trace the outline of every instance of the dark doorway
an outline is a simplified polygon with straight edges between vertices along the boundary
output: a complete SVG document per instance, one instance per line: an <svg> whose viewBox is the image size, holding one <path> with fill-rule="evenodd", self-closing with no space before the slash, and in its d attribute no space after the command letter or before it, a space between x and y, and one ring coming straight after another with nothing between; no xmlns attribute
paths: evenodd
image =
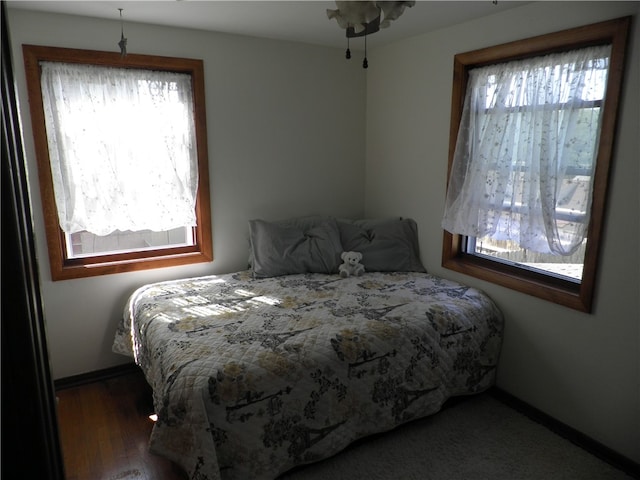
<svg viewBox="0 0 640 480"><path fill-rule="evenodd" d="M33 231L31 211L26 179L25 163L17 105L7 21L6 2L1 2L2 62L2 231L2 252L1 256L2 272L1 334L2 416L2 476L6 478L11 474L24 478L64 480L64 470L59 440L54 390L49 367L43 312Z"/></svg>

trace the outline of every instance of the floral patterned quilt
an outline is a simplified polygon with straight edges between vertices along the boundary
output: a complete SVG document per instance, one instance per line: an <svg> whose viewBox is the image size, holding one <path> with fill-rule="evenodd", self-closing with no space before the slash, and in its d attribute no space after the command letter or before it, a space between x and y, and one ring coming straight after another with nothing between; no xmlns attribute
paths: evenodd
<svg viewBox="0 0 640 480"><path fill-rule="evenodd" d="M297 465L317 461L337 453L358 438L391 429L401 424L437 412L449 397L484 391L494 383L502 336L503 323L501 313L487 296L473 288L424 273L366 273L360 278L321 274L301 274L254 280L250 271L151 284L138 289L129 299L112 348L117 352L134 357L152 387L158 419L151 434L150 450L181 465L192 480L235 479L272 479Z"/></svg>

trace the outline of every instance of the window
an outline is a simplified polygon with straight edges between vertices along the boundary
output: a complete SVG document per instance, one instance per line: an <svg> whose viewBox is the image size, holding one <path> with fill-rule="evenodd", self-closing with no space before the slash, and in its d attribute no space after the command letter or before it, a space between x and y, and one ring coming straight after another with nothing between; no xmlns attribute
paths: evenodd
<svg viewBox="0 0 640 480"><path fill-rule="evenodd" d="M24 45L23 49L52 278L58 280L144 269L211 261L212 255L203 73L202 61L130 54L123 58L117 53L87 51Z"/></svg>
<svg viewBox="0 0 640 480"><path fill-rule="evenodd" d="M443 266L583 311L591 311L608 173L612 149L629 19L625 18L457 55L454 61L454 79L448 184L444 218Z"/></svg>

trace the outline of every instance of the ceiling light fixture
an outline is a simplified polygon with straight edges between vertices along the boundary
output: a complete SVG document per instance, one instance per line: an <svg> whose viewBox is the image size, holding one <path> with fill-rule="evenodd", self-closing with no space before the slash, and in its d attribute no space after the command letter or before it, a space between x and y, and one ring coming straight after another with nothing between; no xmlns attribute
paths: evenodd
<svg viewBox="0 0 640 480"><path fill-rule="evenodd" d="M346 58L350 60L351 56L349 45L349 39L351 38L364 36L365 48L365 54L363 62L363 68L368 68L367 53L367 46L366 42L367 36L389 26L392 20L399 18L407 7L412 7L417 2L413 1L335 1L337 9L327 9L327 15L329 19L335 18L339 26L346 30L347 43Z"/></svg>

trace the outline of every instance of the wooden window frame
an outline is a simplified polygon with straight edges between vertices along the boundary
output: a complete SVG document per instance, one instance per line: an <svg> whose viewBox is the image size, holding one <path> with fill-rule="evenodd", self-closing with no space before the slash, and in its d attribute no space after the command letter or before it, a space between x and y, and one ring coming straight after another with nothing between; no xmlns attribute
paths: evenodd
<svg viewBox="0 0 640 480"><path fill-rule="evenodd" d="M444 231L442 259L443 267L584 312L592 312L593 298L604 219L607 187L612 158L624 68L626 45L631 16L616 19L459 54L454 56L454 67L448 169L447 178L450 177L457 136L462 114L469 70L477 67L596 45L611 44L611 54L605 102L602 114L602 123L594 176L592 207L588 229L582 281L575 282L466 253L463 248L466 237Z"/></svg>
<svg viewBox="0 0 640 480"><path fill-rule="evenodd" d="M205 106L204 70L202 60L131 54L122 57L119 53L29 45L23 45L23 52L35 149L52 281L71 279L213 261L209 184L207 136ZM76 258L68 258L64 233L59 225L53 187L40 81L41 74L40 65L41 61L49 61L177 72L189 74L192 79L197 160L199 177L196 204L197 227L193 227L194 245Z"/></svg>

